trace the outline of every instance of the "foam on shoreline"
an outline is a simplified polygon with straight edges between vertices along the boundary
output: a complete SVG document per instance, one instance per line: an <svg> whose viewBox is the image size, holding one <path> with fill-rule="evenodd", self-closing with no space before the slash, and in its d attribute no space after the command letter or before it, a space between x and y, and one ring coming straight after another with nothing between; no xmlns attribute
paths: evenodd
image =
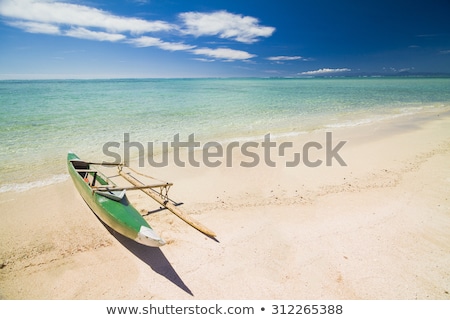
<svg viewBox="0 0 450 320"><path fill-rule="evenodd" d="M0 193L11 192L23 192L31 189L43 187L63 182L69 178L69 174L58 174L46 179L28 182L22 183L15 183L5 184L0 187Z"/></svg>

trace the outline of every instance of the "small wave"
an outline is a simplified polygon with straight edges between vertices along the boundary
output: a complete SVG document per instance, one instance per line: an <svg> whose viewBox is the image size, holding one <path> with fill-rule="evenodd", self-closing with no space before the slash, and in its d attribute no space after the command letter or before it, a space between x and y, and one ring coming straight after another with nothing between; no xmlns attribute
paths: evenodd
<svg viewBox="0 0 450 320"><path fill-rule="evenodd" d="M332 124L328 124L324 127L329 128L334 128L353 127L370 124L376 122L392 119L394 119L405 116L412 115L416 114L423 110L426 106L421 106L419 107L409 107L399 108L396 110L391 110L391 113L385 114L376 114L369 117L340 122Z"/></svg>
<svg viewBox="0 0 450 320"><path fill-rule="evenodd" d="M270 135L270 139L281 139L300 136L308 133L308 131L301 131L279 132L275 132L275 133L268 130L268 131L259 135L241 136L237 136L233 138L219 139L216 142L220 144L226 144L231 143L236 141L244 143L247 142L259 141L263 141L264 140L266 135Z"/></svg>
<svg viewBox="0 0 450 320"><path fill-rule="evenodd" d="M365 118L367 119L363 119L351 121L342 122L333 124L329 124L324 127L327 128L331 128L329 129L336 128L352 127L369 124L373 122L383 120L380 118L376 118L378 119L372 118Z"/></svg>
<svg viewBox="0 0 450 320"><path fill-rule="evenodd" d="M11 192L23 192L34 188L38 188L66 181L68 179L69 175L65 174L59 174L47 179L30 182L22 183L17 183L7 184L0 186L0 193Z"/></svg>

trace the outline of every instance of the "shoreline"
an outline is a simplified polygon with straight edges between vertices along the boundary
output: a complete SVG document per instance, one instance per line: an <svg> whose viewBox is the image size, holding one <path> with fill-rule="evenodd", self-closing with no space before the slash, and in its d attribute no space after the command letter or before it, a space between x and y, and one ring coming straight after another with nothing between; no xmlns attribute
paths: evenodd
<svg viewBox="0 0 450 320"><path fill-rule="evenodd" d="M421 119L425 121L435 115L439 115L446 116L450 114L450 108L423 105L418 107L410 107L398 108L405 111L399 114L397 108L395 112L387 115L377 110L375 113L366 111L363 117L349 120L344 117L341 122L334 124L329 124L323 125L319 128L304 131L298 130L290 131L286 128L282 129L277 127L266 130L259 135L255 132L249 132L246 136L230 137L224 137L217 139L210 139L207 141L198 141L196 137L195 140L201 146L195 148L195 153L198 154L202 152L202 148L208 143L221 144L225 149L228 144L235 142L242 144L249 142L263 142L265 135L269 134L272 141L277 143L289 141L299 141L303 137L315 136L323 132L337 132L354 128L378 125L382 125L394 121L404 121L410 119ZM50 176L46 176L39 179L28 178L26 181L11 182L0 185L0 194L11 192L23 192L35 188L59 183L70 178L66 171L65 158L68 151L60 154L59 164L57 166L59 172L55 172ZM131 140L130 150L135 151L136 147L135 144L140 144L144 149L145 155L140 156L135 152L131 156L131 162L135 164L138 163L140 157L145 159L145 167L149 166L148 158L152 156L149 155L148 142L137 141ZM155 145L153 158L157 158L156 162L161 161L162 150L161 141L157 140L153 143ZM123 156L124 152L123 147L124 141L120 141L121 146L119 150L113 150L111 154L120 157L123 163ZM102 152L103 157L95 157L91 160L99 162L104 161L108 161L113 158ZM180 143L186 143L189 139L188 135L180 135ZM173 158L173 149L170 149L167 156ZM85 157L84 153L78 156ZM166 143L171 144L168 140ZM187 153L182 150L183 154ZM46 167L50 167L47 163Z"/></svg>
<svg viewBox="0 0 450 320"><path fill-rule="evenodd" d="M450 203L447 195L450 182L448 159L450 155L450 114L446 111L438 115L425 112L354 127L332 129L334 141L346 140L341 155L348 166L291 167L275 166L198 168L170 166L142 171L175 183L170 195L183 204L180 208L217 233L217 241L207 238L165 210L145 216L150 224L169 244L159 249L142 247L104 227L84 203L70 180L22 192L0 192L3 219L0 232L0 299L322 299L449 299L450 280ZM278 139L277 142L292 141L300 145L313 140L325 145L323 130L297 136ZM129 193L133 205L144 213L158 209L157 205L140 193ZM242 155L234 154L233 160L240 161ZM311 153L311 157L318 157L320 153Z"/></svg>

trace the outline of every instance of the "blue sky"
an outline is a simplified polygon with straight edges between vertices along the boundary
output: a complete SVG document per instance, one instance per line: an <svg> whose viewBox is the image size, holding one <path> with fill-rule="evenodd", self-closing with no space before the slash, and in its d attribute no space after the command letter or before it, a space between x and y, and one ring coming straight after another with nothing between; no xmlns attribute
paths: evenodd
<svg viewBox="0 0 450 320"><path fill-rule="evenodd" d="M112 1L82 0L0 0L0 79L71 78L159 77L295 77L331 75L426 73L450 73L450 0L411 1L395 0L362 1L336 0L243 0L239 1L175 0L134 0Z"/></svg>

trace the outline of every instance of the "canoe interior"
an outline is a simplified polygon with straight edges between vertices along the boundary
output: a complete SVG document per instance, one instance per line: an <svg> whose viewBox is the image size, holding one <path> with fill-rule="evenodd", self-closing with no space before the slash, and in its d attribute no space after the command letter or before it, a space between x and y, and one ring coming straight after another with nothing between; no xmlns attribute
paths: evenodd
<svg viewBox="0 0 450 320"><path fill-rule="evenodd" d="M89 163L79 160L72 160L71 163L73 164L74 168L81 177L88 183L89 180L89 186L103 185L108 185L112 184L110 181L99 172L95 170L91 170L90 167Z"/></svg>

